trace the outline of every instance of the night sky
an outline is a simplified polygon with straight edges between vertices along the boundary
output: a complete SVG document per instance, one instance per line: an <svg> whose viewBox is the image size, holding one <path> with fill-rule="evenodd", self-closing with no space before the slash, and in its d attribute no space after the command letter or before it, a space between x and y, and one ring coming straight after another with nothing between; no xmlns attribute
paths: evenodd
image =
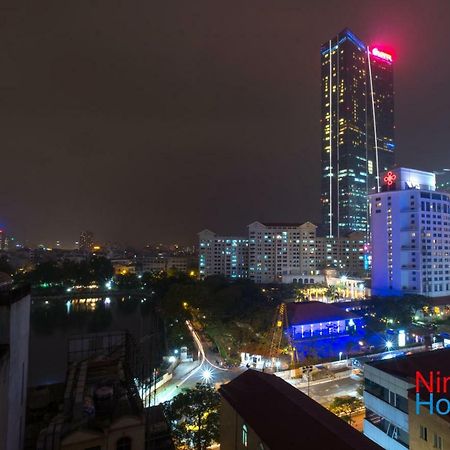
<svg viewBox="0 0 450 450"><path fill-rule="evenodd" d="M450 1L307 1L259 0L232 2L200 1L38 1L0 2L0 126L1 160L0 221L8 232L32 244L54 244L57 239L71 247L82 229L90 229L102 240L114 240L141 246L149 242L196 243L196 233L205 227L224 234L245 232L245 226L255 220L278 221L318 220L320 175L320 45L347 25L366 43L389 46L395 50L396 132L397 160L400 164L423 169L450 167Z"/></svg>

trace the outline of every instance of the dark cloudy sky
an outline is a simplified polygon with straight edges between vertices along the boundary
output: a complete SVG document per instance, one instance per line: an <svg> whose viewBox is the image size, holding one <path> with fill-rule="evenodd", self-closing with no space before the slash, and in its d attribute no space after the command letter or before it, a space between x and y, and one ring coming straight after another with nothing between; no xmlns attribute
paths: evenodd
<svg viewBox="0 0 450 450"><path fill-rule="evenodd" d="M320 149L319 126L320 82L320 45L347 25L365 42L383 44L395 48L396 134L398 163L430 170L450 166L450 1L349 1L252 0L246 1L79 1L43 0L28 2L3 0L0 5L0 143L1 159L0 220L9 232L32 243L62 241L68 245L78 239L80 229L92 229L100 239L125 241L137 245L155 241L193 243L197 232L206 227L224 233L242 232L252 220L290 221L319 219Z"/></svg>

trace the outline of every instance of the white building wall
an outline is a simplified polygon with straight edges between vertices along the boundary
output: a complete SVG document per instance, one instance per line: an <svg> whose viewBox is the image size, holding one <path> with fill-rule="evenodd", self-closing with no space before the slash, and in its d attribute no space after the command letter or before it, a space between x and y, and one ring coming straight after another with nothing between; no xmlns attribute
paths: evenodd
<svg viewBox="0 0 450 450"><path fill-rule="evenodd" d="M371 439L379 445L384 449L393 450L405 450L409 447L404 446L399 442L390 437L381 430L365 419L363 424L364 428L364 435Z"/></svg>
<svg viewBox="0 0 450 450"><path fill-rule="evenodd" d="M400 168L398 172L392 171L396 176L396 189L370 195L372 242L372 294L382 296L415 293L434 297L450 295L450 194L434 191L434 175Z"/></svg>
<svg viewBox="0 0 450 450"><path fill-rule="evenodd" d="M369 392L364 391L364 402L366 410L370 410L379 416L384 418L407 433L409 433L409 423L408 414L404 412L387 402L375 396ZM364 378L373 382L393 393L402 397L408 400L408 391L413 385L402 379L396 377L375 367L366 364L364 368ZM365 419L364 422L364 434L386 449L402 449L406 448L399 442L388 435Z"/></svg>
<svg viewBox="0 0 450 450"><path fill-rule="evenodd" d="M232 236L220 236L209 230L205 230L199 233L199 274L200 278L215 275L221 275L231 279L239 279L248 277L248 240L246 237Z"/></svg>

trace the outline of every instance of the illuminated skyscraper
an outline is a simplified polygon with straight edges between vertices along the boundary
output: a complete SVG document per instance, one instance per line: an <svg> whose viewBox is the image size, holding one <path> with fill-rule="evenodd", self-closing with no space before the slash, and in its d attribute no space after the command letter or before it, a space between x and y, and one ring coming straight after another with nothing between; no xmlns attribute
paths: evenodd
<svg viewBox="0 0 450 450"><path fill-rule="evenodd" d="M321 46L321 76L322 82L321 99L322 157L322 182L321 195L323 224L327 235L337 237L352 231L368 232L369 217L368 194L379 191L379 174L390 168L394 163L394 109L393 66L392 55L377 48L369 47L356 37L348 28Z"/></svg>
<svg viewBox="0 0 450 450"><path fill-rule="evenodd" d="M79 250L84 252L88 252L92 251L94 244L94 236L92 232L88 231L84 231L80 233L79 246Z"/></svg>

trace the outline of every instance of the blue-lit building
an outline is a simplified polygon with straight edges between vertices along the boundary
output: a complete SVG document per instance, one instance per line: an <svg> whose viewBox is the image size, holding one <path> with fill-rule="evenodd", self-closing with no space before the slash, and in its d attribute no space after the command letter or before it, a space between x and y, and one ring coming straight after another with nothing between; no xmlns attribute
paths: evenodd
<svg viewBox="0 0 450 450"><path fill-rule="evenodd" d="M400 296L406 294L418 294L433 297L444 297L450 295L450 193L436 190L435 174L418 170L398 167L383 174L381 192L370 195L372 246L372 294L379 296Z"/></svg>
<svg viewBox="0 0 450 450"><path fill-rule="evenodd" d="M287 305L289 328L289 332L294 340L298 340L319 337L327 337L331 338L356 333L363 327L362 317L352 312L348 312L344 309L331 304L313 301L309 302L291 303Z"/></svg>
<svg viewBox="0 0 450 450"><path fill-rule="evenodd" d="M220 275L230 279L239 279L248 278L248 238L236 236L220 236L209 230L204 230L199 233L199 275L202 279L209 276Z"/></svg>
<svg viewBox="0 0 450 450"><path fill-rule="evenodd" d="M394 108L393 63L392 55L375 47L370 47L363 42L348 29L344 29L321 46L321 105L322 173L321 184L322 222L327 236L339 237L351 231L368 232L369 217L367 194L379 190L380 173L394 165Z"/></svg>

